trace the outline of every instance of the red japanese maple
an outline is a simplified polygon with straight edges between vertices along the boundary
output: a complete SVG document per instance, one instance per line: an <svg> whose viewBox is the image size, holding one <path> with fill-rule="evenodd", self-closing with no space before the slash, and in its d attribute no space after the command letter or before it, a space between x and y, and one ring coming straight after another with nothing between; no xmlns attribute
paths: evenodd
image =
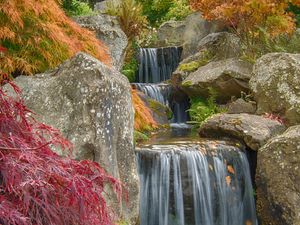
<svg viewBox="0 0 300 225"><path fill-rule="evenodd" d="M20 97L20 91L17 86L9 82L17 96L11 97L0 88L0 224L7 225L71 225L79 224L86 225L96 224L107 225L113 223L113 214L108 207L103 196L104 188L104 184L110 184L120 200L122 189L122 185L114 178L108 175L97 163L90 161L76 161L69 158L62 158L51 150L51 147L55 146L66 150L71 148L70 143L60 135L58 131L44 124L38 122L32 117L33 113L28 110Z"/></svg>

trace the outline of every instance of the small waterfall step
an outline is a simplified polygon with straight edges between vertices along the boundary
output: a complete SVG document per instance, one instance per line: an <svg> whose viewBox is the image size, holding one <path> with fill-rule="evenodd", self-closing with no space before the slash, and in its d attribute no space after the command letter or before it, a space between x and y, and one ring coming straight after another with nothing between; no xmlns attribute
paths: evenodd
<svg viewBox="0 0 300 225"><path fill-rule="evenodd" d="M147 83L132 83L131 85L136 89L142 92L149 97L161 103L162 104L167 106L170 107L170 98L172 93L172 89L171 85L166 84L162 83L157 84Z"/></svg>
<svg viewBox="0 0 300 225"><path fill-rule="evenodd" d="M179 128L188 129L191 127L185 123L189 120L189 116L187 111L190 107L190 105L188 97L184 95L186 97L176 98L176 94L175 91L170 84L160 83L156 84L150 83L132 83L131 86L136 89L144 93L148 97L153 99L170 108L173 113L173 117L170 121L172 129L173 128L178 129Z"/></svg>
<svg viewBox="0 0 300 225"><path fill-rule="evenodd" d="M175 70L178 66L180 61L182 51L182 47L168 47L166 48L140 48L139 57L139 69L137 79L137 83L159 83L166 80L170 79L171 75Z"/></svg>
<svg viewBox="0 0 300 225"><path fill-rule="evenodd" d="M251 225L257 225L254 199L249 166L246 155L237 145L219 141L207 141L170 143L139 146L136 150L137 160L141 186L140 203L140 217L142 225Z"/></svg>

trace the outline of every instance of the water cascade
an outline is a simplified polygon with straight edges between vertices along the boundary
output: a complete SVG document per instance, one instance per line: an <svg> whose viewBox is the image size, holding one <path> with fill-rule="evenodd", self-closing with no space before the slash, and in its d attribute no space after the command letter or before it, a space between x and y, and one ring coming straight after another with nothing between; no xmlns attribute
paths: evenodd
<svg viewBox="0 0 300 225"><path fill-rule="evenodd" d="M137 82L142 83L159 83L168 79L169 79L172 73L177 67L179 63L181 55L182 49L181 47L171 47L167 48L141 48L139 56L139 70L137 80Z"/></svg>
<svg viewBox="0 0 300 225"><path fill-rule="evenodd" d="M170 100L172 89L170 85L162 83L157 84L145 83L133 83L132 86L133 86L137 89L142 92L149 97L161 103L162 104L167 106L170 107Z"/></svg>
<svg viewBox="0 0 300 225"><path fill-rule="evenodd" d="M142 225L257 225L253 192L248 161L245 153L235 145L230 145L220 142L205 141L204 143L191 143L191 142L172 144L159 144L142 146L136 150L137 154L137 160L141 186L140 219Z"/></svg>

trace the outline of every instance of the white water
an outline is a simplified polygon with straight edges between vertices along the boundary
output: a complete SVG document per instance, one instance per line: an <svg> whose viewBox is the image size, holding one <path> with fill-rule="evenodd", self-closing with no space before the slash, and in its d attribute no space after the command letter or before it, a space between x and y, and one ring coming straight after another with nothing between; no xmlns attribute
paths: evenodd
<svg viewBox="0 0 300 225"><path fill-rule="evenodd" d="M212 153L208 154L203 152L203 148L196 144L191 145L180 145L154 145L150 147L142 147L137 150L137 159L141 186L140 205L140 213L141 225L242 225L247 224L257 225L254 199L248 162L244 153L235 147L229 146L219 146L217 150L211 149ZM228 171L229 164L234 170L234 174Z"/></svg>

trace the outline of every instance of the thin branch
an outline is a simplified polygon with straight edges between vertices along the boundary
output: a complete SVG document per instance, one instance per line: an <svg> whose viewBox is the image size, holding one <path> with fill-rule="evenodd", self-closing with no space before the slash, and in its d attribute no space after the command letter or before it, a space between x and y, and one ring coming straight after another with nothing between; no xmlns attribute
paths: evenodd
<svg viewBox="0 0 300 225"><path fill-rule="evenodd" d="M53 142L48 142L38 147L34 148L26 148L23 150L30 150L28 151L33 150L37 150L46 146L52 143ZM1 147L0 145L0 150L6 150L11 151L9 150L14 151L18 151L22 148L15 148Z"/></svg>

